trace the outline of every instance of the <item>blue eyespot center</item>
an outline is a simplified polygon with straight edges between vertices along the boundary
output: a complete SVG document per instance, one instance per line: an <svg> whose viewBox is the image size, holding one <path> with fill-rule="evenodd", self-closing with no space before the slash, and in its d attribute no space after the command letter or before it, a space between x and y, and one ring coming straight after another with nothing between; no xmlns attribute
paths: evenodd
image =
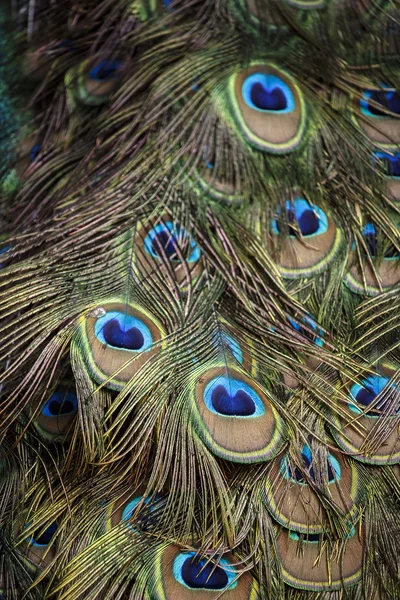
<svg viewBox="0 0 400 600"><path fill-rule="evenodd" d="M290 236L296 236L299 228L301 233L304 236L312 235L318 231L319 223L318 217L314 211L307 209L304 212L303 211L297 221L295 212L292 208L291 210L287 211L287 218L289 225L288 229ZM280 233L279 222L278 224L278 230ZM297 222L297 228L295 227ZM293 228L292 224L295 225Z"/></svg>
<svg viewBox="0 0 400 600"><path fill-rule="evenodd" d="M278 114L286 114L294 111L295 107L295 99L293 93L290 88L282 79L275 75L266 73L254 73L246 78L242 85L242 97L247 106L255 110L262 112Z"/></svg>
<svg viewBox="0 0 400 600"><path fill-rule="evenodd" d="M129 522L139 503L143 503L135 521L135 523L141 531L147 531L153 520L152 514L156 509L154 505L148 506L151 502L155 504L161 499L157 496L154 498L143 498L143 496L138 496L130 501L124 508L121 516L121 520L127 523L130 528L135 531L136 527L130 524Z"/></svg>
<svg viewBox="0 0 400 600"><path fill-rule="evenodd" d="M226 388L222 385L219 385L213 389L212 394L212 399L211 399L213 406L218 413L229 416L249 416L255 413L256 409L254 402L246 392L240 389L232 396Z"/></svg>
<svg viewBox="0 0 400 600"><path fill-rule="evenodd" d="M104 324L103 333L105 339L108 344L117 348L123 348L131 350L140 350L144 344L144 337L140 330L136 327L132 327L127 330L122 329L121 325L117 319L113 319Z"/></svg>
<svg viewBox="0 0 400 600"><path fill-rule="evenodd" d="M375 226L371 224L368 224L363 227L362 234L364 238L368 251L372 258L378 256L378 239L377 232ZM400 257L400 253L399 252L394 245L390 244L385 250L384 254L384 258L396 258Z"/></svg>
<svg viewBox="0 0 400 600"><path fill-rule="evenodd" d="M314 236L326 233L329 225L328 218L324 211L315 205L311 205L305 200L301 198L297 198L292 202L287 200L285 205L287 224L285 229L291 237L298 236L300 232L302 236ZM281 234L281 221L277 218L272 221L271 226L273 233L277 234ZM277 212L281 213L281 210Z"/></svg>
<svg viewBox="0 0 400 600"><path fill-rule="evenodd" d="M46 530L41 529L33 533L29 540L34 546L45 547L49 545L55 532L56 532L58 526L56 522L53 522L49 527L45 529Z"/></svg>
<svg viewBox="0 0 400 600"><path fill-rule="evenodd" d="M386 172L389 177L400 177L400 153L395 153L392 155L388 153L384 152L376 152L375 156L382 164Z"/></svg>
<svg viewBox="0 0 400 600"><path fill-rule="evenodd" d="M76 414L78 407L78 401L77 397L74 393L70 392L63 392L59 391L53 393L50 398L46 403L41 411L44 416L51 417L57 417Z"/></svg>
<svg viewBox="0 0 400 600"><path fill-rule="evenodd" d="M158 256L162 256L163 250L170 259L174 257L179 259L177 256L177 252L176 243L170 232L163 230L156 234L152 242L152 251Z"/></svg>
<svg viewBox="0 0 400 600"><path fill-rule="evenodd" d="M252 84L250 94L251 99L254 105L261 110L280 111L287 109L287 102L286 97L282 90L278 87L275 87L270 90L266 89L261 82L256 82Z"/></svg>
<svg viewBox="0 0 400 600"><path fill-rule="evenodd" d="M173 574L176 580L187 588L194 590L200 590L217 591L234 589L237 585L237 581L234 581L236 575L232 566L229 561L223 558L219 560L217 565L204 558L197 557L194 552L181 552L175 559L173 565Z"/></svg>
<svg viewBox="0 0 400 600"><path fill-rule="evenodd" d="M96 321L95 326L95 334L100 342L114 348L130 351L142 352L147 350L152 347L153 341L151 331L141 319L128 314L116 311L110 311Z"/></svg>
<svg viewBox="0 0 400 600"><path fill-rule="evenodd" d="M400 94L396 91L375 90L375 91L370 90L365 92L360 102L361 109L364 114L371 115L377 117L391 117L387 112L380 110L378 106L374 106L374 104L379 105L391 112L396 114L400 114Z"/></svg>
<svg viewBox="0 0 400 600"><path fill-rule="evenodd" d="M122 61L116 61L102 60L97 64L90 70L88 75L90 79L102 82L111 79L118 79L121 75L120 71L122 66Z"/></svg>
<svg viewBox="0 0 400 600"><path fill-rule="evenodd" d="M33 162L34 162L38 155L41 149L41 144L36 144L31 148L30 155L30 161Z"/></svg>
<svg viewBox="0 0 400 600"><path fill-rule="evenodd" d="M155 259L161 259L164 255L174 262L180 262L180 258L177 249L179 248L180 252L185 258L188 263L193 263L200 259L201 252L199 247L181 226L175 225L171 222L159 224L149 231L144 241L144 245L145 251Z"/></svg>
<svg viewBox="0 0 400 600"><path fill-rule="evenodd" d="M221 376L213 379L208 383L204 391L204 400L205 404L210 411L216 414L228 417L245 418L260 416L265 413L265 407L260 397L252 387L243 381L225 376Z"/></svg>
<svg viewBox="0 0 400 600"><path fill-rule="evenodd" d="M389 381L386 377L376 376L372 376L362 381L361 385L355 383L350 390L350 395L353 400L348 406L354 412L358 414L362 413L368 417L378 417L382 414L394 415L400 411L393 408L394 395L398 395L399 391L396 386L391 386L379 402L376 402L376 398L385 388ZM371 409L364 412L365 408L369 407L375 403Z"/></svg>
<svg viewBox="0 0 400 600"><path fill-rule="evenodd" d="M305 475L305 473L296 466L292 466L286 456L281 459L280 468L281 472L285 478L302 485L307 485L307 481ZM334 482L339 480L341 476L341 470L340 465L336 458L333 455L329 454L327 461L327 472L328 484L334 483ZM308 477L315 481L316 481L315 470L314 472L312 452L309 446L305 445L302 450L301 455Z"/></svg>
<svg viewBox="0 0 400 600"><path fill-rule="evenodd" d="M207 564L206 559L197 559L188 557L185 561L182 567L182 577L187 586L193 589L201 589L222 590L228 585L228 577L224 570L219 567L212 564Z"/></svg>

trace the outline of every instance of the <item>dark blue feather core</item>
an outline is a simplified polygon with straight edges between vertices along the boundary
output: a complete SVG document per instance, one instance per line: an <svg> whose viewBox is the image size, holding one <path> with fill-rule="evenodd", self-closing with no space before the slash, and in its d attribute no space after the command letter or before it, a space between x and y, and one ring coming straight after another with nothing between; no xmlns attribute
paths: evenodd
<svg viewBox="0 0 400 600"><path fill-rule="evenodd" d="M102 60L94 66L91 69L88 74L88 77L93 80L102 82L108 80L112 79L116 79L120 77L120 73L122 62L120 61L116 61Z"/></svg>
<svg viewBox="0 0 400 600"><path fill-rule="evenodd" d="M214 408L218 413L228 416L248 416L253 415L256 411L256 407L251 397L243 390L238 390L235 394L231 395L224 385L218 385L212 390L211 401Z"/></svg>
<svg viewBox="0 0 400 600"><path fill-rule="evenodd" d="M362 387L357 393L355 397L357 404L362 405L360 406L368 407L376 400L377 394L371 387ZM379 403L379 405L364 413L369 416L377 416L382 413L388 412L391 401L390 399L382 399Z"/></svg>
<svg viewBox="0 0 400 600"><path fill-rule="evenodd" d="M49 402L49 412L53 415L55 416L69 414L73 412L74 410L74 405L71 401L67 400L61 403L57 400L53 400Z"/></svg>
<svg viewBox="0 0 400 600"><path fill-rule="evenodd" d="M304 210L296 219L296 213L294 209L287 210L288 232L290 236L295 236L298 232L299 229L301 233L304 236L312 235L318 231L320 222L317 214L313 210L309 209ZM279 222L277 220L277 228L280 233Z"/></svg>
<svg viewBox="0 0 400 600"><path fill-rule="evenodd" d="M171 259L175 258L178 259L177 253L176 242L171 232L166 229L156 233L152 241L151 246L154 253L158 256L162 256L165 254Z"/></svg>
<svg viewBox="0 0 400 600"><path fill-rule="evenodd" d="M372 105L372 101L373 102L380 105L386 109L396 114L400 115L400 94L396 91L385 91L382 90L378 91L374 91L370 93L369 100L367 104L368 112L375 116L389 117L387 113Z"/></svg>
<svg viewBox="0 0 400 600"><path fill-rule="evenodd" d="M362 413L364 416L377 418L384 413L390 416L399 413L397 402L394 400L398 398L399 388L397 385L388 385L389 379L379 375L375 375L370 377L358 384L353 384L350 390L350 395L353 400L348 405L351 410L359 414ZM382 394L382 396L377 403L377 397Z"/></svg>
<svg viewBox="0 0 400 600"><path fill-rule="evenodd" d="M252 84L250 91L250 96L251 100L256 107L261 110L276 111L281 111L287 109L287 100L284 91L278 87L274 87L271 89L266 88L261 81Z"/></svg>
<svg viewBox="0 0 400 600"><path fill-rule="evenodd" d="M384 152L376 152L375 155L378 160L382 163L387 175L391 177L400 177L400 153L396 153L392 155L388 153Z"/></svg>
<svg viewBox="0 0 400 600"><path fill-rule="evenodd" d="M363 236L369 253L372 257L376 257L378 253L378 238L376 230L374 226L365 226L363 232ZM394 245L390 244L386 249L384 255L385 258L395 258L399 257L399 252Z"/></svg>
<svg viewBox="0 0 400 600"><path fill-rule="evenodd" d="M250 74L244 81L242 85L242 96L244 103L250 108L265 113L272 113L281 116L293 112L296 107L296 99L289 85L280 77L272 73L262 72Z"/></svg>
<svg viewBox="0 0 400 600"><path fill-rule="evenodd" d="M319 534L313 534L309 533L306 537L306 541L310 543L317 543L321 539L321 535Z"/></svg>
<svg viewBox="0 0 400 600"><path fill-rule="evenodd" d="M41 149L41 144L37 144L33 146L30 152L30 161L33 162L37 157Z"/></svg>
<svg viewBox="0 0 400 600"><path fill-rule="evenodd" d="M46 416L52 417L56 417L75 414L78 409L78 400L76 394L69 392L63 392L59 391L53 393L42 409L42 413Z"/></svg>
<svg viewBox="0 0 400 600"><path fill-rule="evenodd" d="M229 581L226 572L222 568L211 563L207 564L205 559L197 559L193 557L188 557L184 562L182 566L181 575L184 582L187 586L194 589L222 590L227 586Z"/></svg>
<svg viewBox="0 0 400 600"><path fill-rule="evenodd" d="M314 469L312 465L313 461L312 455L310 450L306 445L301 452L301 457L303 461L305 469L307 472L309 477L314 481L316 481ZM289 471L290 477L299 483L304 483L306 482L304 474L298 467L292 467L289 463ZM337 478L336 474L331 464L331 462L328 457L327 464L328 483L334 482Z"/></svg>
<svg viewBox="0 0 400 600"><path fill-rule="evenodd" d="M126 330L123 329L123 328L117 319L111 319L103 326L103 335L106 342L108 345L118 348L132 350L140 350L144 345L144 337L141 331L136 327L132 327Z"/></svg>
<svg viewBox="0 0 400 600"><path fill-rule="evenodd" d="M178 224L168 221L169 222L159 224L149 230L144 240L144 250L154 258L159 259L164 256L177 263L182 261L178 253L178 247L185 260L189 263L194 263L200 258L201 252L199 247L191 236Z"/></svg>
<svg viewBox="0 0 400 600"><path fill-rule="evenodd" d="M58 526L56 522L53 522L47 529L43 530L39 530L32 535L32 540L35 545L41 546L45 546L49 545L56 530Z"/></svg>

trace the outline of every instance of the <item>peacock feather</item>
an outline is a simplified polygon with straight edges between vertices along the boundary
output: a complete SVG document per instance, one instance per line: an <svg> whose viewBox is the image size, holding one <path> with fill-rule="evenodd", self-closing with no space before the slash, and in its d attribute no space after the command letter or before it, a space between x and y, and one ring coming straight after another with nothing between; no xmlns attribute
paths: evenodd
<svg viewBox="0 0 400 600"><path fill-rule="evenodd" d="M398 600L400 594L400 12L399 0L6 0L0 7L0 323L0 600Z"/></svg>

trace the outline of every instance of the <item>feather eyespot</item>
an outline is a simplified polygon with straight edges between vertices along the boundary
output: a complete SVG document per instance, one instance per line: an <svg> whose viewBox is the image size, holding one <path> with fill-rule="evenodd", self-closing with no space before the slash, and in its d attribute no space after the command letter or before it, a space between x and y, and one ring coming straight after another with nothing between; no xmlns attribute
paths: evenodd
<svg viewBox="0 0 400 600"><path fill-rule="evenodd" d="M157 503L162 499L158 496L154 498L139 496L129 501L123 508L121 516L121 521L125 522L134 532L137 528L144 532L148 531L152 523L156 522L156 518L153 514L157 509L155 505ZM133 526L130 521L139 503L143 504L137 517L137 524Z"/></svg>
<svg viewBox="0 0 400 600"><path fill-rule="evenodd" d="M56 521L46 526L41 526L31 534L27 536L25 540L26 546L24 553L24 560L27 566L30 570L39 568L40 569L45 567L55 557L56 551L56 544L55 535L58 528L58 524ZM30 528L31 523L28 523L24 529Z"/></svg>
<svg viewBox="0 0 400 600"><path fill-rule="evenodd" d="M353 585L361 578L364 546L364 534L363 529L359 535L355 535L355 530L349 528L349 532L343 541L343 547L339 553L331 548L329 544L324 544L325 538L323 533L319 534L306 532L302 535L282 528L279 533L277 541L278 555L282 562L282 573L284 581L291 586L299 589L313 591L329 591L340 590L344 587ZM303 546L299 553L299 542Z"/></svg>
<svg viewBox="0 0 400 600"><path fill-rule="evenodd" d="M193 263L199 260L201 253L200 249L196 242L189 236L183 228L173 224L172 222L165 222L157 225L151 229L144 240L144 246L147 253L156 259L160 259L165 255L168 259L180 263L179 248L182 254L186 254L186 262Z"/></svg>
<svg viewBox="0 0 400 600"><path fill-rule="evenodd" d="M394 399L394 395L399 393L399 389L394 386L388 388L387 393L380 401L376 402L377 397L385 388L389 382L387 378L379 376L372 376L362 381L361 385L354 383L350 389L350 396L352 401L348 405L349 409L358 414L362 414L367 417L378 417L382 414L396 415L399 411L398 404ZM364 410L371 406L367 411ZM397 405L393 408L394 403Z"/></svg>
<svg viewBox="0 0 400 600"><path fill-rule="evenodd" d="M400 411L400 404L399 385L391 383L389 378L381 375L370 375L359 383L353 383L348 389L348 400L343 414L343 408L340 415L336 409L332 414L333 420L331 427L332 434L340 448L349 453L357 460L364 463L378 465L394 464L400 462L400 440L397 428ZM377 438L376 431L378 419L384 419L385 429L382 435Z"/></svg>
<svg viewBox="0 0 400 600"><path fill-rule="evenodd" d="M142 352L147 350L152 347L153 341L151 331L142 319L129 314L117 311L110 311L103 316L97 319L95 326L95 335L100 342L110 347L123 350Z"/></svg>
<svg viewBox="0 0 400 600"><path fill-rule="evenodd" d="M393 178L400 178L400 153L398 152L391 153L383 152L376 152L374 156L382 165L388 177Z"/></svg>
<svg viewBox="0 0 400 600"><path fill-rule="evenodd" d="M369 255L369 260L365 259L360 265L360 260L356 252L356 244L354 243L349 257L348 266L348 271L344 280L345 283L354 293L374 296L396 285L400 280L400 252L391 242L382 247L382 261L377 260L380 253L379 248L378 232L375 226L368 222L363 228L361 233L364 239L365 248L361 250L365 256Z"/></svg>
<svg viewBox="0 0 400 600"><path fill-rule="evenodd" d="M254 389L243 381L227 377L223 377L219 376L209 382L205 388L204 393L204 403L209 410L217 414L234 417L239 417L260 416L265 413L265 409L261 399Z"/></svg>
<svg viewBox="0 0 400 600"><path fill-rule="evenodd" d="M292 151L301 143L305 130L305 103L300 90L291 76L284 71L270 64L257 64L233 76L230 81L230 97L234 117L242 134L252 145L261 150L272 153L286 153Z"/></svg>
<svg viewBox="0 0 400 600"><path fill-rule="evenodd" d="M400 93L394 89L387 86L375 87L371 86L371 89L366 90L359 96L354 96L353 103L353 118L361 129L372 142L384 148L395 149L400 141L400 99Z"/></svg>
<svg viewBox="0 0 400 600"><path fill-rule="evenodd" d="M336 258L340 250L342 238L340 230L335 224L329 214L319 207L311 204L300 196L291 201L286 201L283 209L278 209L276 216L271 222L271 236L269 243L271 253L277 264L282 277L287 278L307 277L322 271Z"/></svg>
<svg viewBox="0 0 400 600"><path fill-rule="evenodd" d="M201 190L205 192L213 199L231 206L240 206L244 197L242 187L242 183L239 175L235 170L227 175L226 170L223 164L219 164L217 170L211 161L205 157L204 164L194 171L195 179L193 183L197 183Z"/></svg>
<svg viewBox="0 0 400 600"><path fill-rule="evenodd" d="M227 589L231 590L237 587L237 581L235 581L235 572L228 560L221 558L217 566L206 559L197 557L194 552L182 552L176 557L173 564L173 573L176 581L190 589L197 590L218 591Z"/></svg>
<svg viewBox="0 0 400 600"><path fill-rule="evenodd" d="M95 81L100 82L107 81L113 79L119 79L121 76L122 61L118 61L102 60L91 67L88 73L88 78Z"/></svg>
<svg viewBox="0 0 400 600"><path fill-rule="evenodd" d="M128 521L131 519L135 509L142 500L142 496L139 496L127 503L122 512L121 519L123 521ZM146 498L143 502L144 505L147 505L150 501L151 500Z"/></svg>
<svg viewBox="0 0 400 600"><path fill-rule="evenodd" d="M204 373L196 378L191 399L194 409L192 413L193 422L198 434L211 451L225 459L237 462L258 462L272 458L279 450L283 442L282 433L282 424L278 414L263 392L256 386L253 380L234 367L227 367L225 363L222 367L205 368Z"/></svg>
<svg viewBox="0 0 400 600"><path fill-rule="evenodd" d="M69 392L64 393L62 392L55 392L46 403L41 410L41 414L47 417L55 418L68 415L76 415L78 408L78 400L76 394Z"/></svg>
<svg viewBox="0 0 400 600"><path fill-rule="evenodd" d="M151 583L151 596L155 600L192 600L196 598L203 600L210 597L216 598L222 593L226 593L230 600L251 600L258 597L258 584L251 576L248 571L238 573L234 565L234 558L229 553L212 561L198 555L193 551L186 551L173 544L160 549L157 555L155 573Z"/></svg>
<svg viewBox="0 0 400 600"><path fill-rule="evenodd" d="M266 73L254 73L246 78L242 85L242 96L247 106L255 110L263 112L269 112L283 114L292 113L295 108L295 98L289 86L280 78L275 75Z"/></svg>
<svg viewBox="0 0 400 600"><path fill-rule="evenodd" d="M65 85L71 99L88 106L96 106L106 103L111 93L115 91L120 83L127 66L121 60L112 60L102 59L98 61L92 60L85 60L79 65L69 70L65 77Z"/></svg>
<svg viewBox="0 0 400 600"><path fill-rule="evenodd" d="M51 443L55 441L63 441L69 433L74 422L78 411L78 399L75 392L64 390L56 390L44 404L34 422L34 426L40 435L46 442Z"/></svg>
<svg viewBox="0 0 400 600"><path fill-rule="evenodd" d="M329 223L327 215L322 209L315 205L311 205L304 199L297 198L293 202L287 201L285 207L286 210L287 230L289 236L294 237L300 234L304 237L310 237L324 234L328 231ZM278 218L273 220L271 225L273 233L277 235L281 233L281 228L280 219Z"/></svg>
<svg viewBox="0 0 400 600"><path fill-rule="evenodd" d="M78 344L82 358L87 366L93 378L99 383L107 382L107 387L119 390L128 382L141 367L160 350L160 343L165 335L160 323L148 312L144 308L115 301L102 304L102 312L91 311L82 325L80 331L81 340Z"/></svg>
<svg viewBox="0 0 400 600"><path fill-rule="evenodd" d="M291 464L287 457L283 457L281 461L280 468L281 472L285 479L289 479L293 482L302 485L307 485L307 481L302 471L298 467ZM328 475L327 483L331 484L339 480L341 476L341 469L339 463L335 457L330 454L327 459L327 477ZM305 469L311 479L315 480L315 476L313 464L313 459L311 451L309 447L305 445L302 450L301 455Z"/></svg>
<svg viewBox="0 0 400 600"><path fill-rule="evenodd" d="M366 246L368 250L369 255L374 259L378 254L378 240L377 231L374 225L369 223L363 227L362 231L362 235L365 241ZM384 254L384 258L389 260L394 259L400 258L400 252L392 244L386 248Z"/></svg>
<svg viewBox="0 0 400 600"><path fill-rule="evenodd" d="M387 113L390 112L400 115L400 93L394 90L387 91L383 90L368 90L364 92L360 101L360 105L362 113L370 117L381 118L391 116ZM386 110L381 110L378 106L383 106L381 107Z"/></svg>
<svg viewBox="0 0 400 600"><path fill-rule="evenodd" d="M356 511L356 502L360 487L358 481L357 471L354 465L347 464L339 452L331 452L324 454L326 458L326 470L322 470L322 465L318 475L309 445L304 445L301 453L304 469L299 469L286 453L277 457L272 461L270 469L266 475L262 498L266 506L276 521L288 529L304 533L320 533L329 529L329 518L314 487L322 489L329 494L331 502L349 521ZM312 480L314 485L309 485L308 479Z"/></svg>
<svg viewBox="0 0 400 600"><path fill-rule="evenodd" d="M147 532L153 524L156 526L165 503L163 501L162 497L157 495L153 497L142 495L142 490L138 490L134 495L129 491L113 503L109 505L107 513L106 530L109 531L114 527L122 523L126 525L131 531L138 532L138 531Z"/></svg>
<svg viewBox="0 0 400 600"><path fill-rule="evenodd" d="M51 544L54 535L58 527L57 523L55 521L45 529L41 529L35 532L26 539L32 545L41 548L45 548Z"/></svg>
<svg viewBox="0 0 400 600"><path fill-rule="evenodd" d="M374 155L374 162L379 163L386 174L386 178L388 194L392 197L394 201L400 201L400 152L396 152L390 153L377 151Z"/></svg>
<svg viewBox="0 0 400 600"><path fill-rule="evenodd" d="M200 247L190 233L179 224L168 219L157 219L156 223L152 221L140 223L135 238L135 254L133 258L133 263L136 274L142 278L152 278L157 269L166 285L176 286L178 283L180 290L185 291L190 283L194 282L203 273L202 253Z"/></svg>

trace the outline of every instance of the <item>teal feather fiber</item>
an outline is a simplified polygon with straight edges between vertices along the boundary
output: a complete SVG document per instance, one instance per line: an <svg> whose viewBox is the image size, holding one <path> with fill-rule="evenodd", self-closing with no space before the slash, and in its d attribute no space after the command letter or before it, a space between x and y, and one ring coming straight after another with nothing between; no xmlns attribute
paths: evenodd
<svg viewBox="0 0 400 600"><path fill-rule="evenodd" d="M400 595L400 158L400 5L395 0L34 0L6 0L0 17L0 331L0 600L397 600Z"/></svg>

